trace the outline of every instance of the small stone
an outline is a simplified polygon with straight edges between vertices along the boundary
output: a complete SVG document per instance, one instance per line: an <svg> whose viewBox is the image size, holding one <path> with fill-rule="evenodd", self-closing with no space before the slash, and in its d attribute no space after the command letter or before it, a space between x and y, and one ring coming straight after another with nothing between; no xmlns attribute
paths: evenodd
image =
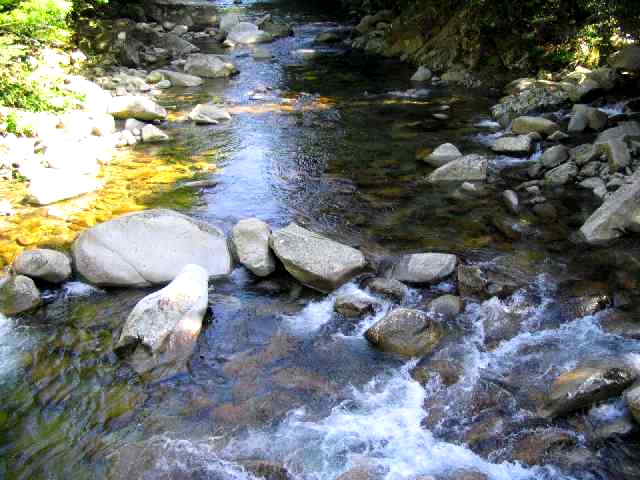
<svg viewBox="0 0 640 480"><path fill-rule="evenodd" d="M433 152L424 159L425 162L435 167L439 167L459 158L462 157L462 153L458 149L456 146L450 143L445 143L436 148Z"/></svg>
<svg viewBox="0 0 640 480"><path fill-rule="evenodd" d="M142 129L142 141L146 143L155 143L167 141L169 140L169 136L157 127L151 124L146 124Z"/></svg>
<svg viewBox="0 0 640 480"><path fill-rule="evenodd" d="M548 140L555 142L561 142L568 139L569 135L559 130L554 133L548 137Z"/></svg>
<svg viewBox="0 0 640 480"><path fill-rule="evenodd" d="M411 81L418 82L425 82L431 79L433 74L432 73L430 69L424 66L420 66L418 69L411 78Z"/></svg>
<svg viewBox="0 0 640 480"><path fill-rule="evenodd" d="M367 288L373 292L394 299L399 302L402 302L408 295L409 291L406 285L399 281L394 279L379 278L375 278L366 283Z"/></svg>
<svg viewBox="0 0 640 480"><path fill-rule="evenodd" d="M532 138L528 135L515 136L517 137L509 136L502 137L496 140L492 147L492 150L497 153L502 153L514 155L529 155L533 150L533 143Z"/></svg>
<svg viewBox="0 0 640 480"><path fill-rule="evenodd" d="M403 256L393 270L393 276L396 280L414 283L431 283L439 281L452 274L455 269L457 262L457 258L455 255L438 253L421 253Z"/></svg>
<svg viewBox="0 0 640 480"><path fill-rule="evenodd" d="M542 117L523 116L517 118L513 121L511 129L516 134L526 134L536 132L548 136L554 133L560 129L559 125L551 120L548 120Z"/></svg>
<svg viewBox="0 0 640 480"><path fill-rule="evenodd" d="M335 311L348 318L353 318L362 317L374 313L378 304L372 300L356 295L348 295L337 298L334 308Z"/></svg>
<svg viewBox="0 0 640 480"><path fill-rule="evenodd" d="M443 295L431 301L428 306L428 309L436 314L446 318L452 318L462 312L463 306L460 297L453 295Z"/></svg>
<svg viewBox="0 0 640 480"><path fill-rule="evenodd" d="M555 186L559 186L564 185L577 176L578 170L576 165L570 162L561 165L551 170L545 174L545 182L550 185Z"/></svg>
<svg viewBox="0 0 640 480"><path fill-rule="evenodd" d="M565 162L569 157L569 149L562 145L557 145L546 150L542 156L540 161L545 168L553 168Z"/></svg>

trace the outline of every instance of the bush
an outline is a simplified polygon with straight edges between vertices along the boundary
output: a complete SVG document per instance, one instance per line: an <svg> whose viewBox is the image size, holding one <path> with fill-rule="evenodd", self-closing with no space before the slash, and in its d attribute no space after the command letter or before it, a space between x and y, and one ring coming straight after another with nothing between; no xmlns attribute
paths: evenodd
<svg viewBox="0 0 640 480"><path fill-rule="evenodd" d="M18 3L10 1L5 6L5 11L0 14L0 29L7 33L45 42L66 40L70 34L67 28L67 18L71 11L72 3L66 0L25 0Z"/></svg>

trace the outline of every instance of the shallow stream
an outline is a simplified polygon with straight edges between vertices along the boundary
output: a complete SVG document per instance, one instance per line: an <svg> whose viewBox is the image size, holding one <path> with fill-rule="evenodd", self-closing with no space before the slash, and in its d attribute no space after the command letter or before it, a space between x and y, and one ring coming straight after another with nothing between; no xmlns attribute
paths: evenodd
<svg viewBox="0 0 640 480"><path fill-rule="evenodd" d="M215 282L210 295L210 315L187 371L163 380L142 377L112 352L120 328L134 304L149 291L100 291L75 281L47 294L47 304L34 315L0 319L0 479L252 479L246 462L258 460L284 465L297 480L333 480L351 467L371 465L387 480L417 480L421 475L448 476L461 469L484 473L491 479L595 479L640 478L634 440L594 436L598 426L629 415L618 400L571 419L550 423L538 415L538 406L553 378L581 363L613 357L638 365L638 342L605 331L601 323L608 311L586 316L572 305L566 282L608 280L612 274L602 264L637 274L637 247L630 245L607 254L580 250L567 240L596 204L585 194L564 195L559 222L526 217L518 223L523 235L509 239L494 227L493 217L506 215L500 199L502 179L517 173L527 159L491 158L492 182L481 195L460 190L459 185L433 186L422 181L430 168L415 158L417 150L452 141L465 153L488 153L487 139L498 132L488 115L489 100L484 92L443 87L409 91L412 68L391 59L370 58L342 47L314 44L316 34L344 27L302 3L247 3L238 9L253 17L269 13L294 25L295 35L263 46L274 52L274 60L253 60L250 47L231 51L241 73L231 80L207 81L201 88L168 90L160 101L175 111L175 119L199 102L215 99L225 103L233 114L233 121L211 127L173 121L168 127L174 151L200 158L203 152L216 151L218 170L206 187L178 187L160 203L229 229L240 219L256 216L278 229L292 221L360 249L379 266L404 252L437 251L456 253L465 263L489 265L523 285L511 296L467 304L466 312L450 323L447 344L432 360L447 363L456 378L447 385L434 376L421 386L409 373L417 363L376 351L364 340L363 332L394 305L385 299L378 314L350 324L332 311L337 293L326 296L299 287L282 272L264 282L238 267L228 280ZM412 291L406 305L419 306L454 287L448 282ZM340 290L366 296L373 295L353 282Z"/></svg>

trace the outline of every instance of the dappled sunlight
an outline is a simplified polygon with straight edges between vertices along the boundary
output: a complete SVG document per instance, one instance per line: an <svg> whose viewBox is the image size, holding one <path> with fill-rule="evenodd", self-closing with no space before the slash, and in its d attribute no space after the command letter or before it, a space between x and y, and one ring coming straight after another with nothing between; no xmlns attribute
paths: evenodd
<svg viewBox="0 0 640 480"><path fill-rule="evenodd" d="M17 181L0 186L0 197L10 200L18 213L13 216L0 219L0 265L9 263L23 250L28 247L44 246L67 248L81 231L92 226L123 214L162 205L162 196L171 193L177 182L215 171L216 151L208 151L194 155L184 155L179 146L153 148L144 152L133 150L117 152L111 164L103 167L99 177L105 186L97 192L44 207L30 207L26 202L27 192L26 183ZM195 192L185 189L184 195L171 199L184 208L191 206L195 200Z"/></svg>

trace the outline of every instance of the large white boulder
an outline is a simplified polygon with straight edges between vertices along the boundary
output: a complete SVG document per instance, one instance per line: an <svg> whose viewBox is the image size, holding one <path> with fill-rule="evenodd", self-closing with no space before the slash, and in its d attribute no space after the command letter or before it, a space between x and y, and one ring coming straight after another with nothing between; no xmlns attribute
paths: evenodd
<svg viewBox="0 0 640 480"><path fill-rule="evenodd" d="M273 272L276 266L274 257L270 250L269 244L269 240L271 233L269 226L264 222L256 218L242 220L235 225L232 232L232 239L235 251L241 264L242 264L256 275L262 277L267 276Z"/></svg>
<svg viewBox="0 0 640 480"><path fill-rule="evenodd" d="M162 289L147 296L138 302L126 320L117 345L117 349L134 345L139 347L133 364L137 371L146 371L161 363L176 362L181 364L188 359L192 352L201 329L208 302L208 272L200 265L186 264L172 282Z"/></svg>
<svg viewBox="0 0 640 480"><path fill-rule="evenodd" d="M83 232L74 243L72 250L74 260L77 271L90 283L103 286L146 286L165 283L173 280L186 264L199 264L213 277L226 276L232 271L232 260L224 233L215 227L170 210L155 209L126 215L99 225Z"/></svg>
<svg viewBox="0 0 640 480"><path fill-rule="evenodd" d="M91 175L80 174L67 170L59 170L47 168L41 169L33 170L30 174L30 181L28 189L28 200L35 205L43 206L83 195L98 190L103 184Z"/></svg>
<svg viewBox="0 0 640 480"><path fill-rule="evenodd" d="M285 228L273 233L270 240L271 247L276 255L282 262L289 273L306 286L324 292L331 292L361 272L367 263L361 252L351 247L344 245L292 223Z"/></svg>

